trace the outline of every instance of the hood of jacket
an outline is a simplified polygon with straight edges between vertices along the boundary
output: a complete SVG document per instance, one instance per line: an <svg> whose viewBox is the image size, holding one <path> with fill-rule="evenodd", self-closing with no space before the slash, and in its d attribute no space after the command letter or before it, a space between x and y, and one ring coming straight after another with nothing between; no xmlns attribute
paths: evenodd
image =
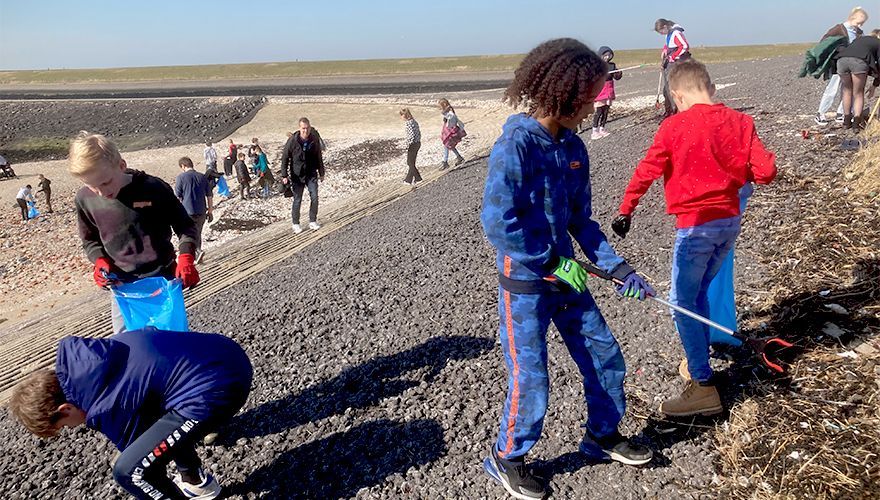
<svg viewBox="0 0 880 500"><path fill-rule="evenodd" d="M574 132L566 128L561 128L560 135L556 140L545 127L536 119L525 113L519 113L509 117L502 129L502 135L508 137L514 138L520 134L526 134L545 149L552 148L556 144L567 141L576 135Z"/></svg>
<svg viewBox="0 0 880 500"><path fill-rule="evenodd" d="M608 61L609 63L612 59L613 61L614 54L613 50L609 47L607 46L603 46L598 49L598 54L601 58L606 53L610 54Z"/></svg>
<svg viewBox="0 0 880 500"><path fill-rule="evenodd" d="M56 374L67 401L89 414L94 408L95 404L108 389L109 384L124 367L128 357L129 347L122 343L106 339L90 339L68 336L59 342L56 365Z"/></svg>

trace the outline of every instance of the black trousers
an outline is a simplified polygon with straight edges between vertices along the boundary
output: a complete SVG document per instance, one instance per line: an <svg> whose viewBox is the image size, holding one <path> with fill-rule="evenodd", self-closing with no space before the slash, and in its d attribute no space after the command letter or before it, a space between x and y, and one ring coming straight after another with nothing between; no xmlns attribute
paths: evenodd
<svg viewBox="0 0 880 500"><path fill-rule="evenodd" d="M27 221L28 219L28 209L26 201L22 199L18 198L17 197L17 202L20 208L23 221Z"/></svg>
<svg viewBox="0 0 880 500"><path fill-rule="evenodd" d="M606 125L610 108L610 105L599 107L594 113L593 118L593 128L603 127Z"/></svg>
<svg viewBox="0 0 880 500"><path fill-rule="evenodd" d="M407 151L407 164L409 169L404 181L409 183L422 181L422 178L416 166L416 158L421 145L420 143L414 143L409 145Z"/></svg>

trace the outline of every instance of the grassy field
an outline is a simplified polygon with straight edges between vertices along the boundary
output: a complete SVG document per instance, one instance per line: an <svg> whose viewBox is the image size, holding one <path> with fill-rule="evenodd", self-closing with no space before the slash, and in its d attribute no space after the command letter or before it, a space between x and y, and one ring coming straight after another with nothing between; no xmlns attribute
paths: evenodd
<svg viewBox="0 0 880 500"><path fill-rule="evenodd" d="M335 61L236 64L97 69L76 69L9 71L0 71L0 84L58 84L96 82L132 82L141 81L234 79L238 80L322 76L357 75L384 75L426 73L512 71L524 55L510 55ZM703 62L729 62L778 56L802 54L811 44L781 44L775 45L733 46L723 47L694 47L692 53ZM658 62L660 49L641 49L616 51L615 62L621 67Z"/></svg>

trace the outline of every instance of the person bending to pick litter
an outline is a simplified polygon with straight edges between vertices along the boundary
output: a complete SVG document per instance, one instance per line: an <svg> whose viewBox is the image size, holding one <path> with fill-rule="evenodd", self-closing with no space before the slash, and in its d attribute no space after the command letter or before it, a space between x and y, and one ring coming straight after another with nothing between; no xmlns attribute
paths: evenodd
<svg viewBox="0 0 880 500"><path fill-rule="evenodd" d="M481 217L485 235L496 249L499 280L500 341L508 370L508 389L497 438L483 467L516 498L542 498L546 490L525 464L525 456L540 438L549 395L546 332L553 320L581 374L589 418L579 450L592 458L617 460L627 464L644 464L651 460L653 452L622 437L617 430L625 411L624 360L619 346L586 286L587 272L576 262L572 240L576 240L590 260L626 283L619 290L627 296L643 299L654 291L609 245L598 224L592 218L589 161L584 143L573 131L593 110L593 101L604 85L608 67L597 54L575 39L556 39L541 44L524 58L503 98L514 107L527 104L530 112L510 116L491 152Z"/></svg>
<svg viewBox="0 0 880 500"><path fill-rule="evenodd" d="M20 210L23 222L27 222L29 220L28 211L29 213L28 202L34 202L34 198L32 190L32 186L29 184L19 189L15 198Z"/></svg>
<svg viewBox="0 0 880 500"><path fill-rule="evenodd" d="M661 18L655 22L654 30L659 34L665 36L665 43L661 55L661 70L663 74L663 89L665 113L665 117L670 116L678 111L676 107L674 99L671 95L669 89L669 73L676 63L690 59L691 55L689 50L690 46L684 34L684 28L673 21Z"/></svg>
<svg viewBox="0 0 880 500"><path fill-rule="evenodd" d="M245 352L235 341L221 335L190 332L172 332L151 329L124 332L106 339L91 339L69 336L60 341L54 370L42 369L30 374L14 388L9 404L10 411L30 432L42 438L54 437L65 427L86 426L107 436L122 453L112 466L114 479L131 495L144 499L214 499L221 495L221 486L203 467L195 449L196 442L204 435L230 420L244 404L249 394L252 380L252 366ZM179 472L173 480L167 476L166 466L173 459Z"/></svg>
<svg viewBox="0 0 880 500"><path fill-rule="evenodd" d="M85 185L75 196L78 230L86 255L94 264L94 282L103 289L113 284L133 282L146 277L162 276L168 279L181 278L184 287L194 287L199 281L199 275L195 266L195 252L198 235L196 226L170 186L165 181L137 170L127 168L115 144L104 136L83 131L70 142L68 171ZM124 327L123 317L115 300L111 298L113 330L118 334ZM175 251L171 241L172 228L179 239L179 255L175 263Z"/></svg>
<svg viewBox="0 0 880 500"><path fill-rule="evenodd" d="M753 118L712 101L715 89L706 67L698 61L690 60L677 63L669 73L670 91L680 113L663 121L644 159L639 163L625 192L624 198L612 228L622 238L630 229L632 216L640 199L656 179L664 177L667 212L676 216L678 228L673 253L671 303L706 317L710 316L707 289L739 234L741 221L739 191L748 181L766 185L776 177L775 156L765 148L757 134ZM672 317L684 348L690 377L682 394L661 404L660 411L669 416L709 415L721 412L722 406L709 363L709 327L677 311Z"/></svg>

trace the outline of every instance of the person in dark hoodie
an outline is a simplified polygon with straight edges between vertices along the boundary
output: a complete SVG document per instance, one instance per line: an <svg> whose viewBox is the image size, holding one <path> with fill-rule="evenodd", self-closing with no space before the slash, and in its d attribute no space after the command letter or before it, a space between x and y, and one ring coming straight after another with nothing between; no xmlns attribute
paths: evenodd
<svg viewBox="0 0 880 500"><path fill-rule="evenodd" d="M196 243L199 237L196 225L172 189L165 181L137 170L129 169L114 143L102 135L83 131L70 142L68 172L85 184L75 196L78 231L86 255L94 265L94 281L99 287L106 288L115 284L132 282L146 277L161 276L170 280L178 277L186 288L198 285L199 275L195 265ZM113 330L118 334L124 327L124 320L115 300L111 298L111 306ZM175 254L171 239L172 229L179 239L179 255Z"/></svg>
<svg viewBox="0 0 880 500"><path fill-rule="evenodd" d="M289 138L284 148L281 160L281 180L285 185L289 185L293 193L292 210L292 218L293 232L297 234L303 231L300 225L300 212L304 189L308 188L310 198L309 217L309 228L314 231L322 227L317 223L318 203L318 182L324 180L325 170L323 159L322 140L316 129L312 128L308 118L302 117L299 121L299 130Z"/></svg>
<svg viewBox="0 0 880 500"><path fill-rule="evenodd" d="M540 438L548 403L547 328L553 320L582 376L588 420L579 450L592 459L610 459L633 465L648 463L653 452L622 437L617 429L625 411L624 379L626 370L620 348L586 286L587 272L575 259L573 240L577 242L589 260L625 283L618 291L628 297L642 299L655 292L612 248L592 216L589 165L585 144L573 131L593 110L593 102L605 83L608 65L583 43L573 39L557 39L540 44L524 58L503 98L515 108L526 103L531 112L511 115L490 154L481 219L486 238L497 250L496 263L499 275L500 342L508 370L508 389L497 438L484 462L485 471L517 498L543 498L546 489L525 464L525 456Z"/></svg>
<svg viewBox="0 0 880 500"><path fill-rule="evenodd" d="M609 73L605 83L594 104L595 110L593 117L591 140L601 139L610 135L605 129L611 105L615 98L615 81L622 79L622 72L617 71L616 63L611 62L614 56L612 49L606 46L599 48L598 54L608 66Z"/></svg>
<svg viewBox="0 0 880 500"><path fill-rule="evenodd" d="M55 437L63 427L76 427L82 424L107 436L121 453L113 466L113 478L128 492L137 498L212 499L220 495L221 487L213 476L204 470L195 449L198 440L232 418L244 404L250 392L253 370L247 355L237 343L223 335L188 332L171 332L151 329L124 332L104 340L69 336L59 342L55 370L43 369L31 373L14 388L9 404L10 411L30 432L42 438ZM179 472L173 480L167 476L166 465L173 460Z"/></svg>

